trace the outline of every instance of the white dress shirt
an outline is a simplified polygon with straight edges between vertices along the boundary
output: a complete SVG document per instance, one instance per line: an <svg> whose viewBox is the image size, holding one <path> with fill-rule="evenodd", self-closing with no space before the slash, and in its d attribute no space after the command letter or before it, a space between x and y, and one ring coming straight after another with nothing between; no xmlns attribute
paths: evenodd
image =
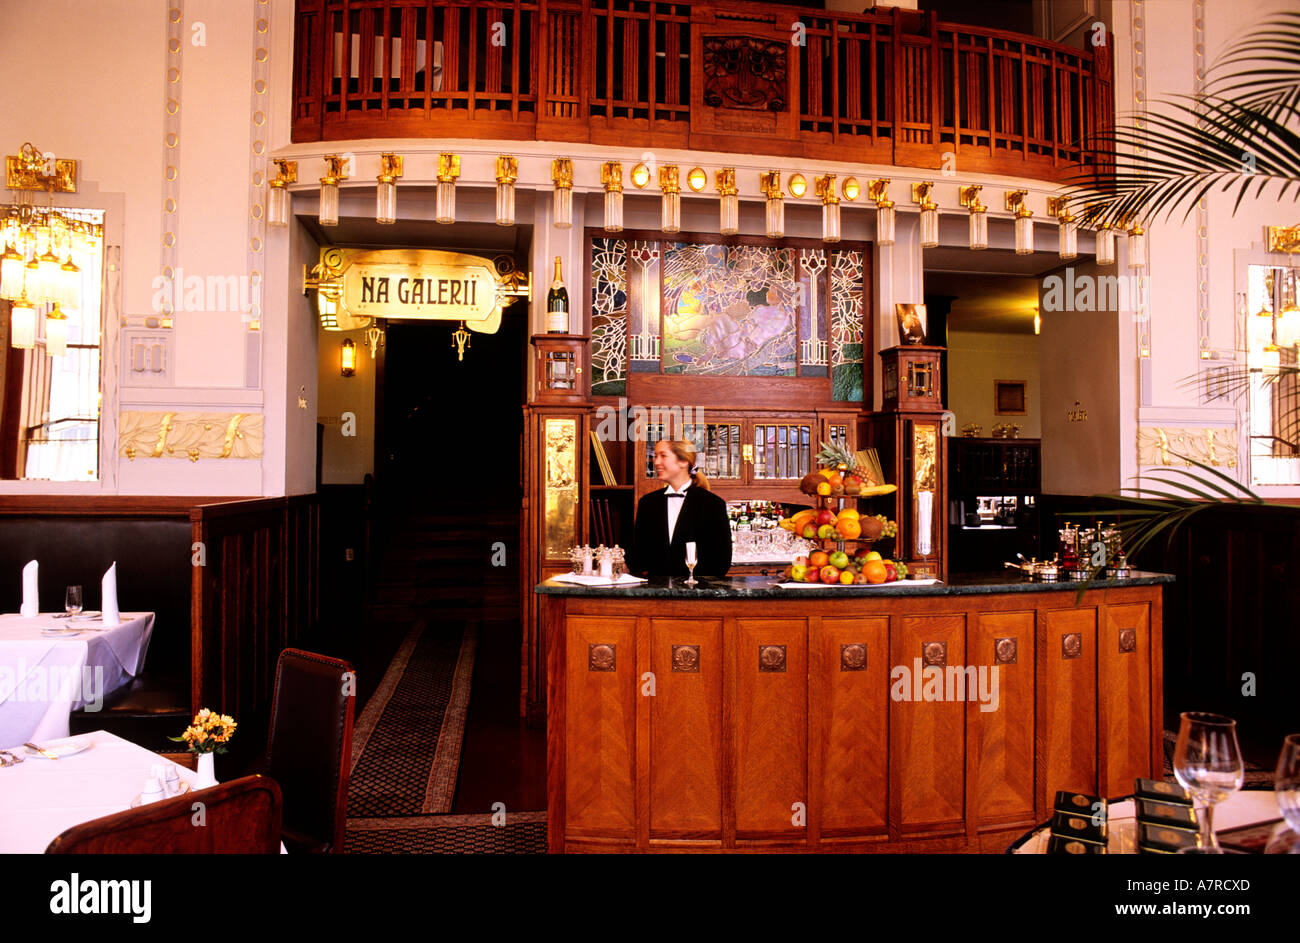
<svg viewBox="0 0 1300 943"><path fill-rule="evenodd" d="M684 498L680 499L670 498L667 502L667 517L669 541L672 541L677 521L684 503ZM692 483L688 481L679 491L669 484L665 490L666 494L685 494Z"/></svg>

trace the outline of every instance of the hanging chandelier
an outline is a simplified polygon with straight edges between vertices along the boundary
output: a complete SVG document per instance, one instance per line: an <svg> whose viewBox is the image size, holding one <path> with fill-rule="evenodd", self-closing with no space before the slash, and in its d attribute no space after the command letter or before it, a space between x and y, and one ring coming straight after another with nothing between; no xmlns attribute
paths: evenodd
<svg viewBox="0 0 1300 943"><path fill-rule="evenodd" d="M12 301L23 301L36 306L48 304L75 308L79 305L80 269L72 260L73 248L102 234L102 227L76 213L54 208L53 197L54 192L75 192L75 161L53 158L26 142L18 155L6 158L6 186L14 192L13 202L0 213L0 297ZM47 194L44 207L38 204L32 195L42 190Z"/></svg>

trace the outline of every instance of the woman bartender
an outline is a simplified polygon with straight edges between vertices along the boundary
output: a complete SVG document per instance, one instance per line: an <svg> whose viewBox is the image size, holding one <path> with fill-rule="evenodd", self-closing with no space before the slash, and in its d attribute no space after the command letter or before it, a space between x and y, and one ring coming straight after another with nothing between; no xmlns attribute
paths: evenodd
<svg viewBox="0 0 1300 943"><path fill-rule="evenodd" d="M659 479L667 483L667 487L647 494L638 502L634 546L628 562L630 571L652 577L687 576L686 544L693 541L696 546L696 576L725 576L731 564L731 532L725 501L708 490L707 479L700 472L690 473L697 454L691 442L662 440L655 446L654 465Z"/></svg>

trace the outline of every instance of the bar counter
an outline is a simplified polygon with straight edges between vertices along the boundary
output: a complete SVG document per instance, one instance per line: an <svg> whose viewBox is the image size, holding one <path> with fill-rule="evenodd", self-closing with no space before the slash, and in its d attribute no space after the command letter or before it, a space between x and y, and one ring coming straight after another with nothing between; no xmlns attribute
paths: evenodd
<svg viewBox="0 0 1300 943"><path fill-rule="evenodd" d="M1027 829L1048 819L1057 789L1114 797L1131 794L1135 776L1160 777L1163 763L1161 594L1168 575L1147 573L1081 585L1032 583L1005 573L916 586L781 589L769 578L701 579L695 588L676 578L613 590L547 581L535 587L544 608L547 674L549 846L551 851L890 851L999 852Z"/></svg>

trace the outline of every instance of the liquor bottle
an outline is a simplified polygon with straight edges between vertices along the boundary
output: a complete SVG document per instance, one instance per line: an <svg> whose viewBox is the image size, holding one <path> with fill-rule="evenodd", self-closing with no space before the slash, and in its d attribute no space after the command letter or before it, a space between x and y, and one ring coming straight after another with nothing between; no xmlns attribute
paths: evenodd
<svg viewBox="0 0 1300 943"><path fill-rule="evenodd" d="M567 291L562 280L561 271L561 257L557 256L555 260L555 277L547 296L547 304L546 327L548 333L568 333L569 325L569 301Z"/></svg>
<svg viewBox="0 0 1300 943"><path fill-rule="evenodd" d="M749 504L747 502L741 512L737 529L738 531L747 532L751 530L751 517Z"/></svg>

